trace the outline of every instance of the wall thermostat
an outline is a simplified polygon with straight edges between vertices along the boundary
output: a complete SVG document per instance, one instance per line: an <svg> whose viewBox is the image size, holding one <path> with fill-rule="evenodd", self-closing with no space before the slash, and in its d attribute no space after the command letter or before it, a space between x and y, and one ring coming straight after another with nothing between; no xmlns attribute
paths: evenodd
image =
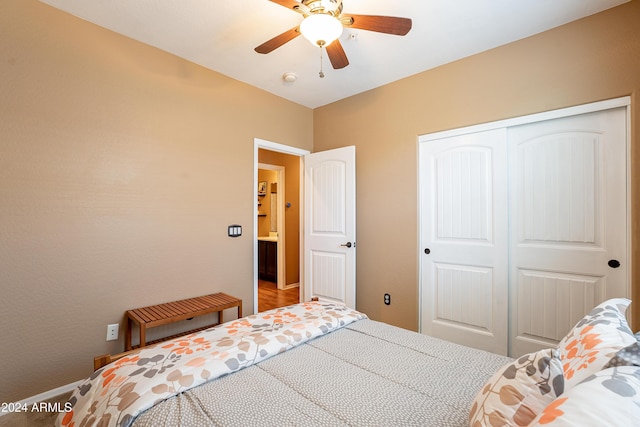
<svg viewBox="0 0 640 427"><path fill-rule="evenodd" d="M237 224L233 224L228 226L228 236L231 237L238 237L242 235L242 226Z"/></svg>

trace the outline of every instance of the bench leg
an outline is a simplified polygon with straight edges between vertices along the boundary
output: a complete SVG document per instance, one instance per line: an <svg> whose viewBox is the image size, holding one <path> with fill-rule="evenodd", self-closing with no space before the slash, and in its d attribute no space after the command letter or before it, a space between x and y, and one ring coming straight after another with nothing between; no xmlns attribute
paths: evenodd
<svg viewBox="0 0 640 427"><path fill-rule="evenodd" d="M140 345L139 345L141 348L146 346L146 326L145 324L141 324L140 327Z"/></svg>
<svg viewBox="0 0 640 427"><path fill-rule="evenodd" d="M131 319L132 318L127 317L127 327L125 333L125 351L128 351L132 349L131 341L132 337L132 331L133 323Z"/></svg>

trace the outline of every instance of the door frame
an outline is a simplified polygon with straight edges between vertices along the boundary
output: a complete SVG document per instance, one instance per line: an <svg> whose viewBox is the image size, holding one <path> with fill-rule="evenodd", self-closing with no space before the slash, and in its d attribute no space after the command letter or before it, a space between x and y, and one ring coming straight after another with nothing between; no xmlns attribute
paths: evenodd
<svg viewBox="0 0 640 427"><path fill-rule="evenodd" d="M253 313L258 313L258 223L258 219L255 211L256 201L258 200L257 187L259 163L258 154L260 149L268 150L296 156L300 158L301 165L300 172L300 198L301 202L300 211L300 252L299 256L300 264L300 301L304 300L304 272L303 253L304 247L303 243L304 217L304 207L303 203L304 197L304 156L311 153L310 151L303 149L274 142L258 138L254 138L254 155L253 168L254 172L253 183L253 191L252 206L255 208L252 215L253 219L253 274L254 278ZM282 257L279 248L278 252L279 264ZM278 275L280 280L280 264Z"/></svg>
<svg viewBox="0 0 640 427"><path fill-rule="evenodd" d="M508 119L422 135L418 135L418 186L418 219L420 219L422 214L420 210L423 200L423 189L424 171L420 164L421 153L423 144L433 140L490 130L509 127L594 112L622 107L626 107L626 217L627 237L626 241L627 261L629 267L627 271L627 297L632 298L632 280L634 267L631 249L632 222L631 201L632 188L631 183L631 157L630 153L631 139L631 96L626 96L618 98L538 113ZM423 300L424 290L427 284L423 283L424 267L422 235L423 231L422 221L418 220L417 242L418 248L418 288L419 308L418 312L419 332L423 334ZM627 317L632 324L632 311L627 311Z"/></svg>

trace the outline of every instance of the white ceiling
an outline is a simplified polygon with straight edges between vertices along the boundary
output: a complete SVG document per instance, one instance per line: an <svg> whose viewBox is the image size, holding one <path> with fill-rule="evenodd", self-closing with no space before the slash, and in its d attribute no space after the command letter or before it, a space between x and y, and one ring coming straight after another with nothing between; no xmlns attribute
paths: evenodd
<svg viewBox="0 0 640 427"><path fill-rule="evenodd" d="M275 36L298 25L303 18L300 14L267 0L40 0L45 3L99 25L310 108L315 108L461 58L475 54L552 28L624 3L628 0L343 0L344 13L395 16L411 18L413 22L412 30L404 37L346 28L340 40L351 64L344 69L334 70L325 54L323 61L324 78L319 78L320 50L300 36L266 55L255 53L254 48ZM293 83L283 82L282 75L288 72L296 73L298 79Z"/></svg>

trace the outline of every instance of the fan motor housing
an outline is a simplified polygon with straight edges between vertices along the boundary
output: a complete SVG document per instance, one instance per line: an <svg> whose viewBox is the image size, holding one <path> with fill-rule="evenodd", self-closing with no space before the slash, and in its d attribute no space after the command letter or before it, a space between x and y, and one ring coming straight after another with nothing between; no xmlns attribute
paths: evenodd
<svg viewBox="0 0 640 427"><path fill-rule="evenodd" d="M342 13L343 6L341 0L303 0L302 3L304 5L308 8L311 14L324 13L332 15L336 17Z"/></svg>

